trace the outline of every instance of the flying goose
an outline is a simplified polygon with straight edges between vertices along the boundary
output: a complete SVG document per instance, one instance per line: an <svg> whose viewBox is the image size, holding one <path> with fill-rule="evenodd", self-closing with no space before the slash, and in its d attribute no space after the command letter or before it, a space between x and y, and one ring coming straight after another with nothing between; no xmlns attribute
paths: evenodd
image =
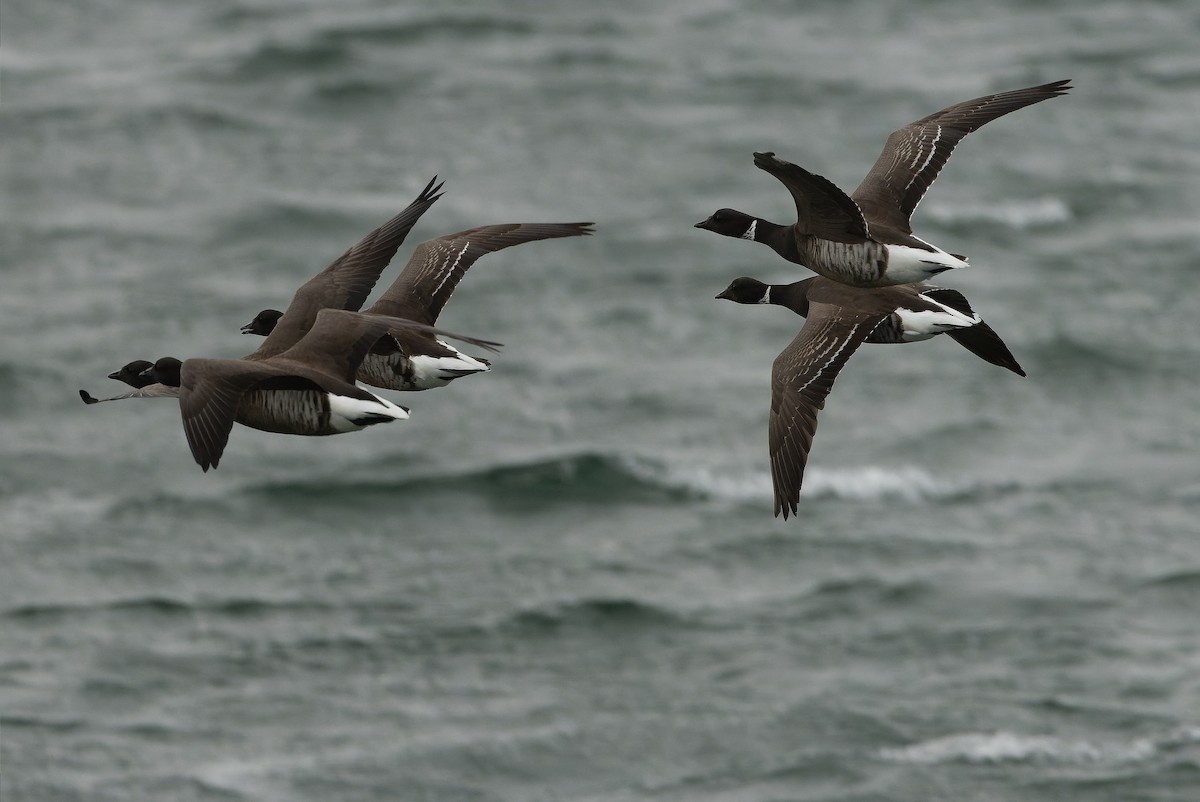
<svg viewBox="0 0 1200 802"><path fill-rule="evenodd" d="M784 226L728 208L722 208L694 226L727 236L765 243L783 257L830 279L857 287L878 287L923 281L943 271L967 266L966 257L946 252L911 233L910 217L960 140L988 122L1013 111L1066 93L1071 88L1066 79L1048 84L979 97L952 105L909 124L889 134L880 156L856 190L848 195L827 179L776 157L773 152L754 153L754 164L782 182L796 202L797 222Z"/></svg>
<svg viewBox="0 0 1200 802"><path fill-rule="evenodd" d="M743 303L772 303L784 306L807 318L797 336L776 358L772 367L772 392L768 428L769 449L775 499L775 515L785 519L796 512L805 468L820 411L839 371L862 342L913 342L944 333L956 335L959 342L985 360L1025 375L1007 348L958 293L921 285L901 285L863 290L818 277L788 285L769 285L743 276L715 297ZM963 340L964 333L974 331L974 339Z"/></svg>
<svg viewBox="0 0 1200 802"><path fill-rule="evenodd" d="M468 269L483 255L528 242L555 238L591 235L593 223L519 223L482 226L441 236L418 244L402 273L367 312L404 318L432 325ZM467 355L435 337L430 331L411 328L396 328L380 338L359 367L357 380L376 387L410 391L440 387L459 377L489 370L489 360ZM262 311L242 329L243 333L271 334L282 313L269 309Z"/></svg>
<svg viewBox="0 0 1200 802"><path fill-rule="evenodd" d="M234 422L265 431L308 436L340 434L408 417L407 410L354 384L355 373L370 348L391 329L418 328L495 351L497 343L437 330L416 321L336 309L321 309L308 332L286 351L261 359L160 358L144 373L158 385L177 388L184 430L194 458L204 471L217 467Z"/></svg>

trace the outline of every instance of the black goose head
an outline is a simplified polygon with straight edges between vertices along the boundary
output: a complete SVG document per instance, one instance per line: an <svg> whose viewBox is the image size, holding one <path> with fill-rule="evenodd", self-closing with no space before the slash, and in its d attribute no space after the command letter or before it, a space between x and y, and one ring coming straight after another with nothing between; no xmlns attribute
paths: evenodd
<svg viewBox="0 0 1200 802"><path fill-rule="evenodd" d="M726 299L742 304L755 304L768 302L769 285L750 277L739 277L731 282L727 288L715 297L719 299Z"/></svg>
<svg viewBox="0 0 1200 802"><path fill-rule="evenodd" d="M108 374L108 378L118 380L138 389L154 383L153 379L143 378L141 374L147 369L152 367L152 363L146 360L135 360L128 363L118 370Z"/></svg>
<svg viewBox="0 0 1200 802"><path fill-rule="evenodd" d="M707 230L730 237L753 240L757 239L759 224L758 219L737 210L726 208L722 208L713 213L709 218L694 225L694 227Z"/></svg>
<svg viewBox="0 0 1200 802"><path fill-rule="evenodd" d="M246 334L253 334L264 336L271 334L278 322L284 313L280 311L272 309L266 309L259 312L252 321L245 325L241 329L241 333Z"/></svg>
<svg viewBox="0 0 1200 802"><path fill-rule="evenodd" d="M174 357L164 357L159 359L149 368L140 375L150 379L150 383L158 383L168 386L179 387L181 383L180 372L182 362Z"/></svg>

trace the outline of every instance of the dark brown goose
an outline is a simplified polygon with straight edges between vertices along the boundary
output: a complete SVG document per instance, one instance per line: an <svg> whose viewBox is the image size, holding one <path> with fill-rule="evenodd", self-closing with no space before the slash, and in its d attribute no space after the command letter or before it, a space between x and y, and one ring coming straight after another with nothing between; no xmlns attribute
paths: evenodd
<svg viewBox="0 0 1200 802"><path fill-rule="evenodd" d="M335 309L320 310L308 332L283 353L263 359L159 359L145 374L157 384L177 388L184 430L194 458L204 471L218 466L234 422L265 431L306 436L323 436L345 433L409 417L407 410L354 384L355 371L371 347L391 329L419 328L492 350L499 344L437 330L414 321Z"/></svg>
<svg viewBox="0 0 1200 802"><path fill-rule="evenodd" d="M949 307L976 320L972 326L929 330L924 313L899 307L873 329L864 342L879 344L910 343L926 340L943 333L983 360L1016 373L1024 378L1026 374L999 335L975 313L967 299L957 290L925 284L913 284L913 288L922 296ZM811 286L829 281L823 278L811 278L785 285L769 285L750 277L741 277L733 281L717 298L744 304L773 304L785 307L806 318L808 312L808 291ZM860 292L873 292L871 288Z"/></svg>
<svg viewBox="0 0 1200 802"><path fill-rule="evenodd" d="M319 310L323 308L358 310L362 305L413 226L441 195L442 184L434 176L411 203L395 216L371 232L303 285L295 292L286 312L273 311L267 328L259 333L271 335L246 359L259 360L278 355L296 343L311 327ZM141 375L151 363L136 359L108 376L140 389L154 381ZM80 389L80 396L86 404L133 398L176 397L177 393L157 391L127 393L99 399ZM256 320L242 330L265 325Z"/></svg>
<svg viewBox="0 0 1200 802"><path fill-rule="evenodd" d="M244 358L258 360L277 355L294 345L312 326L319 311L325 308L359 310L398 249L419 218L440 196L441 185L435 176L415 199L399 213L366 236L297 290L285 312L280 314L267 337L257 350Z"/></svg>
<svg viewBox="0 0 1200 802"><path fill-rule="evenodd" d="M391 286L367 312L394 316L432 325L468 269L483 255L528 242L556 238L591 235L593 223L525 223L488 225L445 235L419 244L402 272ZM467 355L427 331L410 328L398 328L387 333L372 349L358 369L357 380L377 387L410 391L440 387L459 377L489 370L490 363L485 359ZM268 334L281 314L275 310L262 310L242 332Z"/></svg>
<svg viewBox="0 0 1200 802"><path fill-rule="evenodd" d="M848 195L830 181L767 152L754 154L754 165L776 177L792 193L798 220L787 227L733 209L723 208L695 226L721 234L767 244L782 257L838 282L859 287L878 287L923 281L943 271L967 266L966 258L941 249L912 234L910 217L960 140L970 133L1004 114L1066 93L1070 88L1067 79L1047 84L980 97L958 103L910 123L889 135L880 156L854 193Z"/></svg>
<svg viewBox="0 0 1200 802"><path fill-rule="evenodd" d="M772 367L772 394L769 418L769 449L775 498L775 515L785 518L796 512L807 459L816 427L817 417L841 368L862 342L910 342L944 333L968 331L986 325L965 303L965 298L939 295L940 288L906 285L861 290L820 277L776 288L753 279L741 278L716 297L743 303L775 303L789 308L807 318L796 338L777 356ZM963 344L982 358L1024 375L999 338L982 348L981 341Z"/></svg>

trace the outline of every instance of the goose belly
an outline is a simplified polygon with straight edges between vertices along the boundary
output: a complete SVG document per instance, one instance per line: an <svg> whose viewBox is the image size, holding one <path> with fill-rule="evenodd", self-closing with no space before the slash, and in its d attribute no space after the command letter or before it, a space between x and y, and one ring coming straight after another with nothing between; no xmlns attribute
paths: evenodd
<svg viewBox="0 0 1200 802"><path fill-rule="evenodd" d="M801 251L800 262L819 274L836 281L854 286L871 287L904 282L891 280L885 246L872 241L860 243L845 243L809 237Z"/></svg>
<svg viewBox="0 0 1200 802"><path fill-rule="evenodd" d="M356 431L369 425L408 418L407 410L379 397L368 400L342 396L315 390L271 390L246 393L238 410L236 420L243 425L269 432L307 436L324 436Z"/></svg>
<svg viewBox="0 0 1200 802"><path fill-rule="evenodd" d="M444 386L459 377L490 370L488 363L452 349L454 355L446 356L418 355L408 356L398 353L385 354L369 354L360 367L357 374L358 379L373 386L410 391L418 391Z"/></svg>
<svg viewBox="0 0 1200 802"><path fill-rule="evenodd" d="M879 344L896 344L922 341L935 336L936 332L926 334L918 333L905 327L900 314L893 313L878 324L868 337L865 342Z"/></svg>

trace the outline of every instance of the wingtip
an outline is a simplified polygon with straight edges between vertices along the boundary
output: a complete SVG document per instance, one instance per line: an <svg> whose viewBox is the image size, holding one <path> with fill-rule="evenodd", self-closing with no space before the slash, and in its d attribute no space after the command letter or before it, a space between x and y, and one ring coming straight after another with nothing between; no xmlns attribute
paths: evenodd
<svg viewBox="0 0 1200 802"><path fill-rule="evenodd" d="M472 338L472 343L489 351L495 353L499 353L504 344L499 342Z"/></svg>
<svg viewBox="0 0 1200 802"><path fill-rule="evenodd" d="M431 203L442 197L444 185L445 181L439 181L436 173L426 185L418 196L417 201Z"/></svg>
<svg viewBox="0 0 1200 802"><path fill-rule="evenodd" d="M776 497L774 514L776 518L782 517L786 521L791 516L795 516L798 506L798 500L784 499L780 497Z"/></svg>
<svg viewBox="0 0 1200 802"><path fill-rule="evenodd" d="M81 398L84 403L90 405L94 404L99 403L99 400L92 396L87 391L80 389L79 394Z"/></svg>

